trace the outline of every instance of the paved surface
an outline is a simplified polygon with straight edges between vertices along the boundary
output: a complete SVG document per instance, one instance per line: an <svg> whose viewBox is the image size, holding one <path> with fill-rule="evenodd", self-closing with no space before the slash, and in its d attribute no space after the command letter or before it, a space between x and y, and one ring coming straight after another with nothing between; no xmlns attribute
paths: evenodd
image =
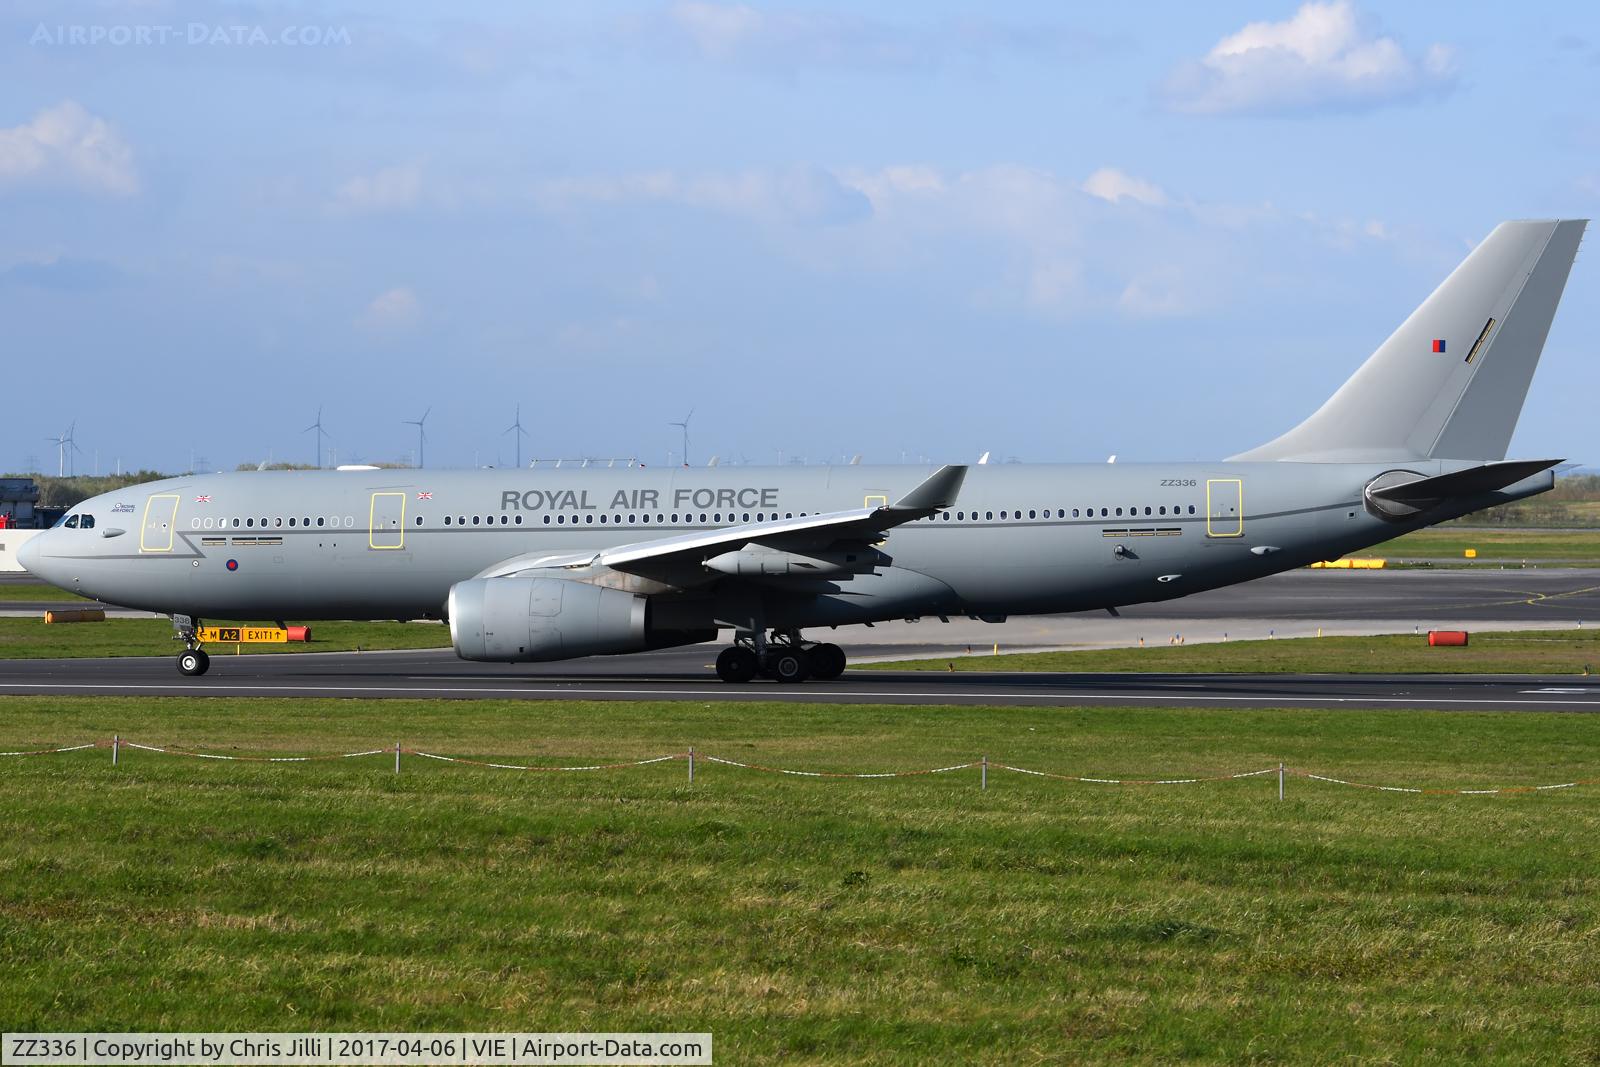
<svg viewBox="0 0 1600 1067"><path fill-rule="evenodd" d="M1600 679L1405 675L1132 675L849 672L839 681L788 687L762 681L734 687L718 682L709 668L717 645L543 665L464 664L448 650L232 657L219 652L208 675L195 680L178 676L172 659L30 660L0 661L0 694L400 697L575 699L761 700L957 704L1172 704L1206 706L1327 706L1600 711ZM1111 646L1166 641L1179 632L1188 641L1327 633L1393 632L1411 629L1557 627L1600 622L1600 570L1295 572L1162 605L1127 608L1118 619L1100 613L1018 620L996 627L964 619L812 631L809 636L840 642L855 660L953 654L975 650Z"/></svg>
<svg viewBox="0 0 1600 1067"><path fill-rule="evenodd" d="M1600 711L1600 678L1380 675L996 674L851 671L835 682L785 686L769 681L730 686L717 681L709 668L711 645L628 657L598 658L569 664L505 666L463 663L449 651L306 654L213 658L211 672L199 679L182 678L170 659L11 661L0 666L0 694L279 696L366 698L543 699L827 702L968 705L1161 705L1259 707L1279 706Z"/></svg>

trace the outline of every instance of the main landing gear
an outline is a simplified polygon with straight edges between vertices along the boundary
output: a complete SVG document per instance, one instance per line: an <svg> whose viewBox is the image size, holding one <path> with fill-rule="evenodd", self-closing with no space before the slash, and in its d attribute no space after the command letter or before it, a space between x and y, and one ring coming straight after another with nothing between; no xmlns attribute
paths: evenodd
<svg viewBox="0 0 1600 1067"><path fill-rule="evenodd" d="M804 642L797 631L776 631L766 638L759 634L740 633L731 647L722 650L716 661L716 673L724 682L741 683L750 681L759 675L787 684L797 684L810 679L827 681L836 679L843 673L847 662L845 652L836 644Z"/></svg>
<svg viewBox="0 0 1600 1067"><path fill-rule="evenodd" d="M184 641L186 648L177 658L177 666L180 673L189 677L204 675L209 669L209 656L201 647L198 637L199 620L185 615L173 615L172 620L176 639Z"/></svg>

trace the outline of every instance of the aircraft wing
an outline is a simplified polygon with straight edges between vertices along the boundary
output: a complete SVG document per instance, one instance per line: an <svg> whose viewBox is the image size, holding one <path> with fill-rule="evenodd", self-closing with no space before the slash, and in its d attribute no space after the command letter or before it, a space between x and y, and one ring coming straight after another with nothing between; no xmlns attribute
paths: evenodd
<svg viewBox="0 0 1600 1067"><path fill-rule="evenodd" d="M875 542L895 526L931 515L954 503L966 473L965 465L945 465L896 502L885 506L867 507L738 525L614 547L597 553L593 564L636 573L656 569L656 565L702 561L718 554L753 544L780 550L820 550L842 542Z"/></svg>
<svg viewBox="0 0 1600 1067"><path fill-rule="evenodd" d="M926 517L954 504L966 473L965 465L945 465L893 504L806 515L718 528L616 546L592 553L522 557L484 571L479 577L490 577L543 569L565 568L572 569L605 568L670 581L690 566L704 576L703 562L719 555L752 546L779 552L820 552L839 545L872 545L894 526Z"/></svg>

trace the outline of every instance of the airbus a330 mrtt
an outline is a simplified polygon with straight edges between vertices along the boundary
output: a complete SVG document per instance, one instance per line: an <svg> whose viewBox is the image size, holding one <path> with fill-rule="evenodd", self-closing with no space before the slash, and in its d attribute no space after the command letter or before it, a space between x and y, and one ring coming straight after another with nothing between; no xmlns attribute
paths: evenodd
<svg viewBox="0 0 1600 1067"><path fill-rule="evenodd" d="M190 475L122 489L87 500L21 550L25 567L60 587L112 603L169 614L184 645L178 668L191 676L207 671L199 620L447 619L456 652L470 661L545 661L646 650L733 636L715 664L723 680L837 678L846 662L837 645L806 640L804 629L906 618L1064 613L1167 600L1336 557L1424 526L1551 489L1557 459L1506 460L1506 451L1585 226L1584 220L1506 222L1496 228L1318 411L1279 437L1225 461L1139 464L513 470L377 470Z"/></svg>

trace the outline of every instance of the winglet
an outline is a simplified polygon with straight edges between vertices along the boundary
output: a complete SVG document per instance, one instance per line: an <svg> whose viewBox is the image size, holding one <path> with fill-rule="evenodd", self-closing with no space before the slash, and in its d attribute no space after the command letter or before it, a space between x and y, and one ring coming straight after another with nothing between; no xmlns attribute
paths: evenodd
<svg viewBox="0 0 1600 1067"><path fill-rule="evenodd" d="M968 469L965 465L944 465L908 493L890 506L889 510L896 513L913 512L929 514L954 504Z"/></svg>

